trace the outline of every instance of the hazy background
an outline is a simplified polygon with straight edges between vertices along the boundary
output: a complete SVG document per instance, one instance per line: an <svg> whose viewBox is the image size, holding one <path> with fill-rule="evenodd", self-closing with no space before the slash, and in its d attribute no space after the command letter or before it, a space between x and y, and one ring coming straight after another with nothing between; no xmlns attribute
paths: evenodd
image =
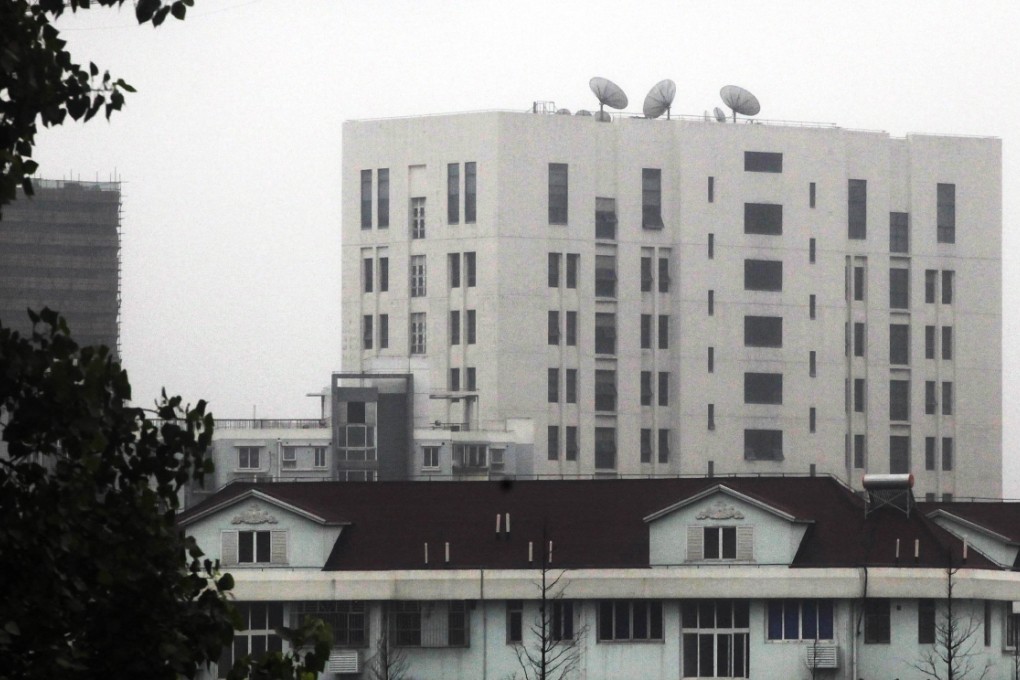
<svg viewBox="0 0 1020 680"><path fill-rule="evenodd" d="M139 404L151 403L162 386L192 401L205 397L219 417L318 417L318 401L304 396L327 385L330 371L340 369L340 247L341 125L344 120L485 109L529 109L533 100L553 100L560 108L597 108L586 83L594 74L611 78L627 91L636 112L650 86L666 77L678 83L673 112L699 114L720 104L718 88L731 82L751 89L762 102L761 118L829 122L851 128L1000 137L1004 147L1004 453L1007 496L1020 497L1020 420L1018 411L1020 355L1020 242L1013 228L1020 205L1015 147L1020 140L1020 97L1016 84L1020 2L678 2L605 3L538 0L443 2L424 0L198 0L184 23L171 19L158 29L136 26L130 1L122 10L93 9L57 23L75 56L109 70L139 89L114 118L41 131L37 153L43 178L123 181L122 352Z"/></svg>

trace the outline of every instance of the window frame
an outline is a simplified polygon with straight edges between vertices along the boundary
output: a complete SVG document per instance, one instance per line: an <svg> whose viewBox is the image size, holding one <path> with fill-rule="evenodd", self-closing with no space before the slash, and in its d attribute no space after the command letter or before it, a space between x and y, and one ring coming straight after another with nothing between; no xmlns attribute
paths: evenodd
<svg viewBox="0 0 1020 680"><path fill-rule="evenodd" d="M548 163L548 221L550 225L567 225L569 214L569 166L565 163Z"/></svg>

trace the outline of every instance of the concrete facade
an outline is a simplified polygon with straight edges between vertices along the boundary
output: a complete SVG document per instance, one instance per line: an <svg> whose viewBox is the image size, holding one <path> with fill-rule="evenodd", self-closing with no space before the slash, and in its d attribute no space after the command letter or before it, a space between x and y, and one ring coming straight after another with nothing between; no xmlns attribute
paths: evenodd
<svg viewBox="0 0 1020 680"><path fill-rule="evenodd" d="M617 118L609 124L578 116L496 112L347 122L343 134L343 371L414 373L414 428L461 422L473 431L506 431L512 419L532 422L534 475L827 472L859 485L863 473L913 472L919 495L999 497L1001 490L1001 145L996 139L909 135L905 137L830 127ZM749 322L748 316L781 319L778 339ZM596 349L596 319L609 323Z"/></svg>

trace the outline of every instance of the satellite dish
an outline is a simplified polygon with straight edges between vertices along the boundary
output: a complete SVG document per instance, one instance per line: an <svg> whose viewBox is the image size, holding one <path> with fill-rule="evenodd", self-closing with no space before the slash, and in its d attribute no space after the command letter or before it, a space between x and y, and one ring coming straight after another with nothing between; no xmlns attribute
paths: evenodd
<svg viewBox="0 0 1020 680"><path fill-rule="evenodd" d="M581 109L581 110L576 111L574 115L577 116L582 116L591 117L592 113L589 111Z"/></svg>
<svg viewBox="0 0 1020 680"><path fill-rule="evenodd" d="M736 113L747 116L753 116L759 113L760 109L760 104L755 96L750 92L740 87L732 85L727 85L720 89L720 95L727 107L733 111L733 121L736 122Z"/></svg>
<svg viewBox="0 0 1020 680"><path fill-rule="evenodd" d="M593 116L596 121L601 122L611 122L612 118L611 115L602 110L594 113Z"/></svg>
<svg viewBox="0 0 1020 680"><path fill-rule="evenodd" d="M718 107L714 107L714 114L716 122L721 122L725 123L727 118L725 113Z"/></svg>
<svg viewBox="0 0 1020 680"><path fill-rule="evenodd" d="M604 112L603 107L608 106L615 109L621 110L627 107L628 103L628 98L621 88L611 81L605 78L597 77L593 77L589 83L590 88L600 103L600 116L596 116L598 120L611 120Z"/></svg>
<svg viewBox="0 0 1020 680"><path fill-rule="evenodd" d="M676 85L672 80L666 79L661 81L651 88L644 101L643 112L646 118L653 119L657 118L665 112L668 120L670 116L670 110L676 91Z"/></svg>
<svg viewBox="0 0 1020 680"><path fill-rule="evenodd" d="M569 109L565 108L561 108L556 111L556 115L571 115L571 113Z"/></svg>

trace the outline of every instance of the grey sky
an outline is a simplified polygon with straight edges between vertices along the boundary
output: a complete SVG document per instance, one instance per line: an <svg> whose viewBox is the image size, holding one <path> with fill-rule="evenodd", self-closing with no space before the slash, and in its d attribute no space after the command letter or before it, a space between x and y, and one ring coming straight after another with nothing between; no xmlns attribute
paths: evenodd
<svg viewBox="0 0 1020 680"><path fill-rule="evenodd" d="M485 109L526 109L537 99L572 109L596 107L586 83L594 74L611 78L627 91L636 112L649 87L666 77L678 83L674 112L698 114L719 105L718 89L731 83L748 87L762 102L762 118L830 122L852 128L1000 137L1004 147L1004 446L1006 495L1020 498L1020 382L1014 378L1020 366L1020 298L1020 241L1012 227L1020 207L1015 144L1020 143L1020 94L1010 78L1020 58L1014 31L1020 24L1020 2L660 2L472 1L198 0L185 23L170 20L158 30L135 25L132 10L93 10L59 21L73 53L121 76L139 90L109 124L101 120L40 132L37 156L45 177L107 180L116 171L124 184L122 347L138 403L150 403L162 386L191 400L206 398L220 417L274 417L316 417L318 402L303 396L322 387L339 364L340 124L349 119Z"/></svg>

